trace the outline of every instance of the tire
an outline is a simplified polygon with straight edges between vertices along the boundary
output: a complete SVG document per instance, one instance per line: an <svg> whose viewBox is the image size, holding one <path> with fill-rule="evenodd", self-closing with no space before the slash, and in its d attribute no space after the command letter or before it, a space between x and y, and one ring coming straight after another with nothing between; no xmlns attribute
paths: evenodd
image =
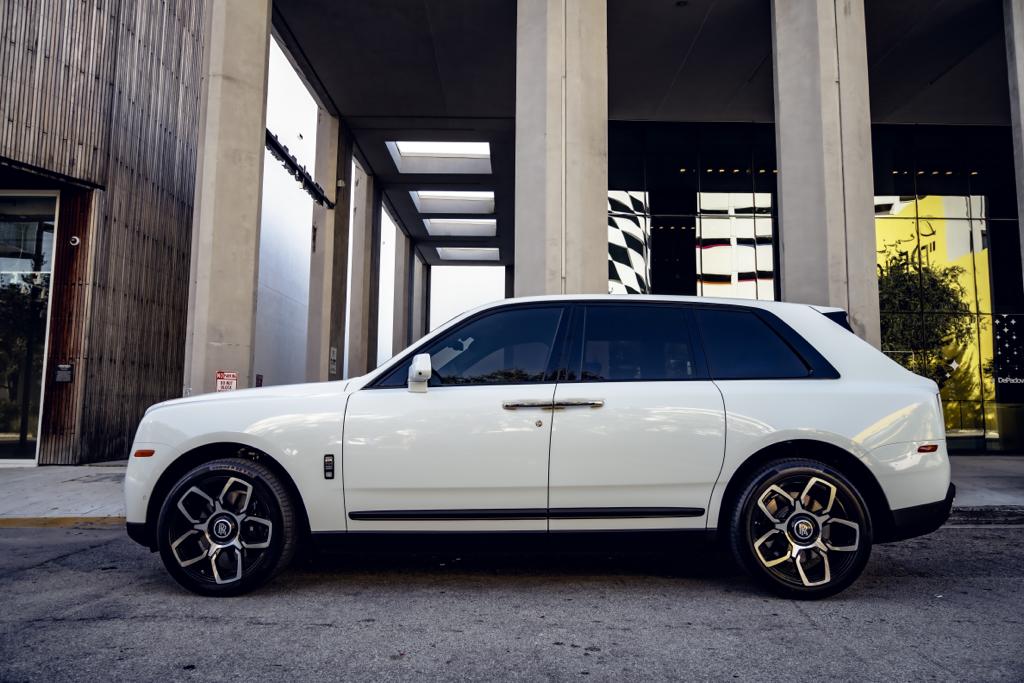
<svg viewBox="0 0 1024 683"><path fill-rule="evenodd" d="M872 527L868 507L852 482L838 470L824 463L809 459L796 458L770 462L753 473L743 487L730 516L728 540L732 553L740 565L761 584L783 597L799 599L818 599L837 594L852 584L862 572L870 556L872 541Z"/></svg>
<svg viewBox="0 0 1024 683"><path fill-rule="evenodd" d="M207 596L233 596L252 591L269 581L291 562L296 550L297 525L293 502L287 490L273 472L261 464L240 458L225 458L202 464L189 471L174 485L162 504L157 525L157 545L165 567L177 582L190 591Z"/></svg>

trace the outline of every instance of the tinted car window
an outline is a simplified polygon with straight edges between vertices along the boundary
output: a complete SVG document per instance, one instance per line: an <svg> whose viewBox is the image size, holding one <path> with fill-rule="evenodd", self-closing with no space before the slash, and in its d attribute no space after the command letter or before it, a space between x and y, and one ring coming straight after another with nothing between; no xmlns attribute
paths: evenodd
<svg viewBox="0 0 1024 683"><path fill-rule="evenodd" d="M694 379L697 374L685 308L670 306L612 305L608 306L587 306L584 323L583 352L581 375L582 381L645 381Z"/></svg>
<svg viewBox="0 0 1024 683"><path fill-rule="evenodd" d="M563 309L559 307L505 309L476 319L439 339L421 352L430 354L433 374L430 384L434 386L533 383L545 381L549 360ZM379 386L394 387L406 385L411 359L398 366Z"/></svg>
<svg viewBox="0 0 1024 683"><path fill-rule="evenodd" d="M755 313L738 309L697 309L696 314L712 379L758 379L807 377L810 373L808 367L789 345Z"/></svg>

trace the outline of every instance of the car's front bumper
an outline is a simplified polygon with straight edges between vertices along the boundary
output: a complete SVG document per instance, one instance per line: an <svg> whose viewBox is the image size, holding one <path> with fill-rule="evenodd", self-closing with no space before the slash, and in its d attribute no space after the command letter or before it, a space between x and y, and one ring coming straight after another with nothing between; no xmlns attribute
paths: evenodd
<svg viewBox="0 0 1024 683"><path fill-rule="evenodd" d="M899 509L892 511L892 523L889 527L877 541L882 542L898 541L931 533L940 527L946 522L950 515L955 494L955 485L950 482L945 499L931 503Z"/></svg>

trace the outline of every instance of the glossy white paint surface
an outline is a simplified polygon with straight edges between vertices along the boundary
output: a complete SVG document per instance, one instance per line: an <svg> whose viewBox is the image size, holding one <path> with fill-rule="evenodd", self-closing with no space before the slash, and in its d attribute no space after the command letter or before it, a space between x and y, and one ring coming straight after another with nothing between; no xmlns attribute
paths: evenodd
<svg viewBox="0 0 1024 683"><path fill-rule="evenodd" d="M707 507L707 516L695 519L635 520L564 520L551 523L551 529L717 526L724 489L741 464L760 449L785 440L802 439L832 444L854 455L877 477L891 508L896 509L943 500L949 483L949 468L936 385L905 370L808 305L728 300L719 303L765 308L787 322L835 366L842 378L805 380L572 384L429 388L427 393L365 388L373 379L404 361L411 348L371 375L344 382L274 387L180 399L153 406L140 425L133 449L155 449L153 458L130 458L125 488L128 522L145 522L150 493L167 466L183 454L208 443L238 444L264 452L279 463L294 481L314 531L389 529L546 529L545 520L406 522L346 522L348 510L547 508L550 487L550 507ZM550 400L557 398L605 399L602 409L503 410L502 401ZM341 457L335 480L323 478L323 454ZM621 297L542 297L522 300L626 300ZM471 310L427 337L417 348L476 312ZM644 297L645 301L709 302L689 297ZM919 454L916 448L926 442L940 445L936 454Z"/></svg>
<svg viewBox="0 0 1024 683"><path fill-rule="evenodd" d="M345 431L344 470L347 508L350 512L384 510L544 509L547 505L548 450L551 429L550 412L537 409L503 409L503 401L552 401L555 384L508 386L431 387L425 394L401 389L369 389L354 393L349 402ZM475 521L359 521L349 519L349 530L406 529L475 530L491 528L506 530L545 530L547 520Z"/></svg>
<svg viewBox="0 0 1024 683"><path fill-rule="evenodd" d="M125 482L127 522L145 522L150 493L164 470L179 456L206 444L238 444L259 450L271 456L286 470L298 488L313 530L344 529L343 479L324 480L323 475L323 455L327 453L338 455L342 452L342 430L346 399L345 381L242 390L228 393L207 394L164 403L150 409L140 424L132 450L153 449L155 456L143 458L130 457ZM225 446L224 457L230 457L237 447Z"/></svg>
<svg viewBox="0 0 1024 683"><path fill-rule="evenodd" d="M712 381L679 382L596 382L561 384L556 390L555 402L577 399L603 399L603 407L573 407L557 411L553 417L550 464L550 508L610 507L688 507L706 509L712 489L721 468L725 443L725 418L721 394ZM704 528L707 516L685 518L578 520L550 520L551 530L612 528L617 529Z"/></svg>

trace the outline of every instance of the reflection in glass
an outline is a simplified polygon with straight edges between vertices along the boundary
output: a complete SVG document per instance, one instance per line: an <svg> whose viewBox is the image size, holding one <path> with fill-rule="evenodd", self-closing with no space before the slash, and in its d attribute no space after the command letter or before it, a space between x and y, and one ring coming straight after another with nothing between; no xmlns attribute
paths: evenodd
<svg viewBox="0 0 1024 683"><path fill-rule="evenodd" d="M697 201L700 212L696 217L651 217L647 215L646 193L639 191L609 191L608 196L609 292L625 294L663 293L668 294L695 294L703 296L771 300L775 298L773 231L771 195L767 193L698 192ZM691 245L695 258L693 274L694 282L682 288L668 272L652 273L652 262L659 264L659 270L690 271L686 266L673 262L682 243ZM656 244L674 253L662 254L655 251Z"/></svg>
<svg viewBox="0 0 1024 683"><path fill-rule="evenodd" d="M947 431L953 436L995 434L993 328L991 316L978 314L991 310L988 249L984 223L969 219L983 217L984 203L979 197L930 195L921 197L885 196L875 197L877 263L883 352L915 373L934 379L939 386L945 413Z"/></svg>
<svg viewBox="0 0 1024 683"><path fill-rule="evenodd" d="M635 191L608 191L608 248L609 270L609 294L650 294L650 224L648 213L646 192Z"/></svg>
<svg viewBox="0 0 1024 683"><path fill-rule="evenodd" d="M35 457L40 405L47 312L52 264L55 209L56 198L40 196L0 196L0 458L31 459Z"/></svg>
<svg viewBox="0 0 1024 683"><path fill-rule="evenodd" d="M760 299L775 299L774 201L776 176L773 126L764 125L652 124L633 122L609 123L609 190L608 194L609 292L698 295Z"/></svg>

